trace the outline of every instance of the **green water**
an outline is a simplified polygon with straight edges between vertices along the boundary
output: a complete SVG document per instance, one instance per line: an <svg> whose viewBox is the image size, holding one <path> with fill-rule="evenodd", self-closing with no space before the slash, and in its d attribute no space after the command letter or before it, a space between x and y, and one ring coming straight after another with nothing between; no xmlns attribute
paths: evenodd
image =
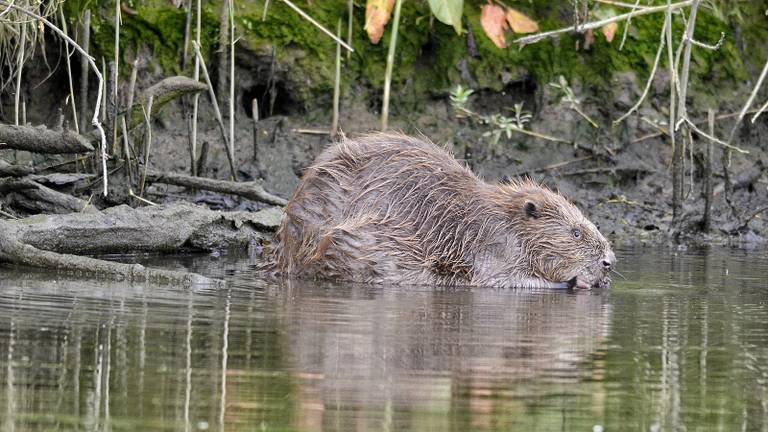
<svg viewBox="0 0 768 432"><path fill-rule="evenodd" d="M258 279L249 258L211 257L151 258L155 265L191 269L230 281L226 290L201 286L186 289L80 280L49 274L31 274L0 267L0 431L152 431L277 431L428 431L504 430L509 431L768 431L768 254L764 251L714 249L619 248L619 268L627 280L616 280L611 290L582 292L335 285L301 282L279 285Z"/></svg>

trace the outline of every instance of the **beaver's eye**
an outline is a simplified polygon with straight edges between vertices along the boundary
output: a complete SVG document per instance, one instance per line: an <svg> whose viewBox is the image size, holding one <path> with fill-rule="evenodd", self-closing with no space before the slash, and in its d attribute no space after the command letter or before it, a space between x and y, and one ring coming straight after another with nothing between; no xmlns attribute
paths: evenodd
<svg viewBox="0 0 768 432"><path fill-rule="evenodd" d="M575 228L572 230L572 235L573 235L575 239L580 239L582 235L581 229Z"/></svg>

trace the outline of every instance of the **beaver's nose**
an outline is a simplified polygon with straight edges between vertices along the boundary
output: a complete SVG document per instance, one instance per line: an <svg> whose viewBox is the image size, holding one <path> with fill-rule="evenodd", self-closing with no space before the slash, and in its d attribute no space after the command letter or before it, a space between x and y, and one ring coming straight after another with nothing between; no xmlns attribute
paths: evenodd
<svg viewBox="0 0 768 432"><path fill-rule="evenodd" d="M614 267L616 260L615 254L611 251L609 251L603 259L602 262L603 267L604 266L605 270L610 270Z"/></svg>

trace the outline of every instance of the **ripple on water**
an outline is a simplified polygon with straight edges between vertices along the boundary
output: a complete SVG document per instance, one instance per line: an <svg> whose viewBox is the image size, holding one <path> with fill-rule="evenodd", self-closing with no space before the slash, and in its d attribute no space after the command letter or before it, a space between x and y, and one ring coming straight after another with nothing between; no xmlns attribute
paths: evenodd
<svg viewBox="0 0 768 432"><path fill-rule="evenodd" d="M620 270L626 278L616 280L612 289L587 292L375 286L298 281L278 283L262 280L253 269L254 260L235 256L163 258L147 257L155 265L189 269L230 281L227 288L194 287L190 289L84 280L0 268L0 430L70 430L83 429L200 430L201 426L218 430L518 430L711 430L764 430L768 425L768 292L765 285L768 257L764 252L716 248L686 250L642 247L618 249Z"/></svg>

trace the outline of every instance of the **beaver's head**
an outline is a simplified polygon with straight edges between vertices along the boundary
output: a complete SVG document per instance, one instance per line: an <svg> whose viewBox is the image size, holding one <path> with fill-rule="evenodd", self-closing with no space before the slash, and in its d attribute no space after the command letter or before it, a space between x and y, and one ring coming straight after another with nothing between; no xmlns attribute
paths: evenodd
<svg viewBox="0 0 768 432"><path fill-rule="evenodd" d="M512 216L510 229L515 233L521 244L524 257L532 276L555 282L565 282L575 287L584 288L607 286L610 282L610 272L614 268L616 259L610 245L594 224L587 219L574 205L560 194L529 180L519 180L500 186L503 195L506 195L505 204L507 214Z"/></svg>

